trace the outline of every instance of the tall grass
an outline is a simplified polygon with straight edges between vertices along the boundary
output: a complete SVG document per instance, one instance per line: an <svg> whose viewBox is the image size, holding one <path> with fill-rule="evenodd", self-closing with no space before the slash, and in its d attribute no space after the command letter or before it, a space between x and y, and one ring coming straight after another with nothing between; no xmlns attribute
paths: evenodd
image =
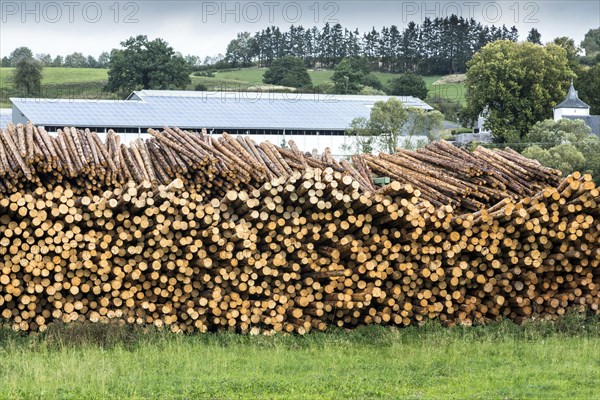
<svg viewBox="0 0 600 400"><path fill-rule="evenodd" d="M441 399L514 399L528 398L551 399L598 399L597 383L600 376L600 319L571 314L555 323L537 322L518 326L506 321L483 326L444 328L435 323L400 330L377 326L364 327L350 332L338 329L306 335L245 336L227 332L198 335L176 335L154 329L90 325L58 325L37 336L24 336L5 330L0 332L0 398L53 398L76 399L136 398L279 399L374 399L378 398Z"/></svg>

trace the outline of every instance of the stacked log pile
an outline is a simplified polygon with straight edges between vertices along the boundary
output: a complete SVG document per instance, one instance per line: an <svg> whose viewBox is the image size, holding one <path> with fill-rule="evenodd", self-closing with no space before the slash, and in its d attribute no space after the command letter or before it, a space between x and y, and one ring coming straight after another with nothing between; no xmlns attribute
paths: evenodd
<svg viewBox="0 0 600 400"><path fill-rule="evenodd" d="M444 141L438 141L416 151L399 150L393 155L381 154L377 157L369 155L363 156L367 164L373 171L403 183L410 183L421 190L423 198L438 206L449 204L456 208L472 211L476 211L492 205L505 198L518 199L536 194L546 186L557 186L561 172L541 166L538 162L524 157L511 149L501 150L491 150L480 146L473 152L457 148Z"/></svg>
<svg viewBox="0 0 600 400"><path fill-rule="evenodd" d="M0 316L15 329L26 331L43 330L53 320L152 324L180 332L228 329L246 333L320 331L332 325L349 328L365 324L405 326L436 318L447 324L470 324L506 317L518 321L534 317L553 319L575 307L597 312L600 305L600 193L588 175L574 174L556 185L503 198L492 206L473 212L432 201L432 181L411 172L411 182L395 182L376 190L365 175L379 160L369 156L355 159L352 171L328 155L308 158L292 145L290 150L263 145L243 145L241 140L225 136L202 154L207 139L173 129L173 133L153 133L157 139L125 148L114 138L107 139L104 173L95 159L82 167L81 157L59 167L75 173L59 183L59 169L41 168L48 163L11 155L29 183L3 177L2 183L13 191L0 198ZM499 157L509 157L517 167L500 174L489 167L497 158L481 150L471 168L481 184L459 199L478 199L478 188L493 188L493 182L520 173L552 181L555 174L507 151L493 152ZM457 172L447 167L453 179L437 187L457 185ZM519 193L512 183L497 190ZM174 150L163 155L161 144ZM222 185L207 192L206 184ZM113 154L114 170L108 161ZM79 182L85 189L74 189Z"/></svg>
<svg viewBox="0 0 600 400"><path fill-rule="evenodd" d="M472 153L455 147L443 141L433 143L415 152L398 149L395 154L353 156L351 162L335 160L328 148L322 155L301 152L292 140L287 149L266 142L258 144L248 137L234 138L227 134L217 137L206 134L167 128L160 132L150 129L151 140L138 139L129 146L120 143L118 136L109 130L104 143L95 132L64 128L52 136L42 128L29 125L9 125L6 131L0 131L0 194L9 195L18 191L25 193L43 187L50 190L57 185L70 189L77 195L96 195L122 186L130 181L140 183L148 181L155 185L166 185L176 179L181 179L188 191L200 194L205 200L220 199L230 190L250 190L278 178L285 178L298 171L328 168L352 177L364 191L372 192L376 189L372 181L372 172L412 186L421 192L421 198L436 206L451 205L455 210L475 211L488 207L507 197L516 200L535 194L545 187L558 185L560 172L543 167L511 150L490 150L480 147Z"/></svg>
<svg viewBox="0 0 600 400"><path fill-rule="evenodd" d="M230 190L255 188L272 179L288 176L294 172L311 168L329 168L349 174L357 179L366 190L374 189L368 168L363 162L357 162L357 168L345 162L339 164L328 149L323 155L306 155L300 152L294 143L290 142L291 149L284 149L269 143L256 143L248 137L234 138L227 134L217 138L203 132L199 133L167 128L160 132L151 129L147 132L153 137L148 140L138 139L129 146L120 143L119 136L109 130L104 143L95 132L66 128L59 130L54 136L31 124L14 126L10 123L6 130L0 130L0 194L8 195L19 191L30 192L39 187L50 189L57 185L69 188L79 195L92 195L123 186L130 181L138 183L148 181L155 185L166 185L176 179L181 179L189 191L200 194L206 199L221 198Z"/></svg>

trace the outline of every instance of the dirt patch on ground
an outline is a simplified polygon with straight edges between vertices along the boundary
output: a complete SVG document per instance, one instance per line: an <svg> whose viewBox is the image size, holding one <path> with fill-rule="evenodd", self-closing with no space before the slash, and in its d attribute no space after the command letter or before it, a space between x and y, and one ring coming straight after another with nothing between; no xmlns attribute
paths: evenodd
<svg viewBox="0 0 600 400"><path fill-rule="evenodd" d="M466 79L466 75L464 74L456 74L452 75L444 76L433 83L434 85L441 84L442 84L463 83Z"/></svg>
<svg viewBox="0 0 600 400"><path fill-rule="evenodd" d="M286 91L293 92L297 91L297 89L292 87L281 86L277 85L254 85L248 87L249 92L250 91L260 91L264 92L275 91Z"/></svg>

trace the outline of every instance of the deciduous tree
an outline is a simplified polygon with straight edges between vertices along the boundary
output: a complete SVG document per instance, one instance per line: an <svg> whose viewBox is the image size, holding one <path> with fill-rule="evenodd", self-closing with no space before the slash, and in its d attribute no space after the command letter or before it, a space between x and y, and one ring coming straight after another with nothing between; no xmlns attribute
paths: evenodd
<svg viewBox="0 0 600 400"><path fill-rule="evenodd" d="M403 103L397 99L392 97L386 101L382 101L376 102L371 111L370 116L370 123L373 133L377 135L381 150L392 154L398 146L400 137L403 135L406 124L409 118L409 114L405 109Z"/></svg>
<svg viewBox="0 0 600 400"><path fill-rule="evenodd" d="M228 45L226 53L226 60L232 67L245 66L249 66L253 57L257 56L257 45L256 38L252 37L249 32L242 32L237 34L236 39L232 40Z"/></svg>
<svg viewBox="0 0 600 400"><path fill-rule="evenodd" d="M336 92L343 94L354 94L359 93L364 84L365 78L370 74L370 67L368 61L363 58L348 58L342 60L335 68L331 79L334 83Z"/></svg>
<svg viewBox="0 0 600 400"><path fill-rule="evenodd" d="M16 67L16 63L21 59L33 59L33 55L32 51L27 47L23 46L17 48L11 53L9 57L11 64L11 66Z"/></svg>
<svg viewBox="0 0 600 400"><path fill-rule="evenodd" d="M468 64L466 83L466 93L467 107L464 114L474 120L485 107L489 107L489 114L486 124L492 131L497 141L505 141L507 133L514 130L520 136L524 136L535 123L551 117L553 107L565 98L571 79L575 76L569 67L565 49L552 43L544 47L527 42L519 43L508 41L497 41L487 45L476 54Z"/></svg>
<svg viewBox="0 0 600 400"><path fill-rule="evenodd" d="M535 124L527 135L523 138L523 142L531 145L523 150L523 155L537 160L546 166L560 169L565 174L569 174L575 171L590 172L597 182L600 182L600 138L592 134L590 129L583 120L577 120L563 119L556 121L550 119Z"/></svg>
<svg viewBox="0 0 600 400"><path fill-rule="evenodd" d="M74 68L85 68L89 66L87 58L80 52L75 52L71 54L70 54L65 57L64 64L65 67Z"/></svg>
<svg viewBox="0 0 600 400"><path fill-rule="evenodd" d="M586 55L590 55L600 51L600 28L595 29L590 29L586 34L583 41L581 43L581 47L586 51Z"/></svg>
<svg viewBox="0 0 600 400"><path fill-rule="evenodd" d="M311 84L312 81L305 65L302 59L290 56L288 56L274 61L269 69L265 73L263 77L263 82L269 84L279 85L300 88Z"/></svg>
<svg viewBox="0 0 600 400"><path fill-rule="evenodd" d="M580 99L585 102L591 107L590 112L593 115L600 115L600 63L592 67L581 71L577 80L576 81L576 86Z"/></svg>
<svg viewBox="0 0 600 400"><path fill-rule="evenodd" d="M13 75L15 89L27 95L31 95L39 93L41 88L42 72L43 67L41 63L31 57L20 57L14 65L15 67L14 77Z"/></svg>
<svg viewBox="0 0 600 400"><path fill-rule="evenodd" d="M393 95L404 96L413 96L423 100L427 97L428 91L426 84L421 76L411 73L405 73L395 78L390 80L388 85L389 87L389 93Z"/></svg>
<svg viewBox="0 0 600 400"><path fill-rule="evenodd" d="M110 57L110 68L108 74L107 90L114 92L125 92L140 89L184 89L191 81L189 67L183 58L179 55L163 40L159 38L151 41L144 34L136 37L132 37L121 43L123 49L113 50Z"/></svg>
<svg viewBox="0 0 600 400"><path fill-rule="evenodd" d="M374 133L368 118L360 117L352 120L352 121L348 129L346 130L345 135L347 138L342 146L342 149L353 154L363 154L372 153L376 147L377 137Z"/></svg>

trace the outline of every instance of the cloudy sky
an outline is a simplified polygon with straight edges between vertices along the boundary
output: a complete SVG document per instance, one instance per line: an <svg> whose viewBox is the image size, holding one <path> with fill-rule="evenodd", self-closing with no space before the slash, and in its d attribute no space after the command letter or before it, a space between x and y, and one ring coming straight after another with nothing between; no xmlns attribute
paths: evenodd
<svg viewBox="0 0 600 400"><path fill-rule="evenodd" d="M375 27L395 25L403 29L409 21L421 22L426 17L434 18L455 14L473 18L485 24L517 26L522 41L533 26L540 31L544 42L559 36L569 36L579 43L589 29L600 27L600 0L490 1L299 1L258 0L254 1L117 1L113 0L83 1L72 0L58 1L12 1L0 0L0 56L6 56L17 46L29 46L34 53L67 54L77 51L94 56L119 46L120 42L133 35L146 34L151 38L162 37L179 52L204 57L224 53L227 43L240 31L256 32L270 25L276 25L287 29L291 24L322 27L326 22L340 22L344 27L357 28L362 32Z"/></svg>

